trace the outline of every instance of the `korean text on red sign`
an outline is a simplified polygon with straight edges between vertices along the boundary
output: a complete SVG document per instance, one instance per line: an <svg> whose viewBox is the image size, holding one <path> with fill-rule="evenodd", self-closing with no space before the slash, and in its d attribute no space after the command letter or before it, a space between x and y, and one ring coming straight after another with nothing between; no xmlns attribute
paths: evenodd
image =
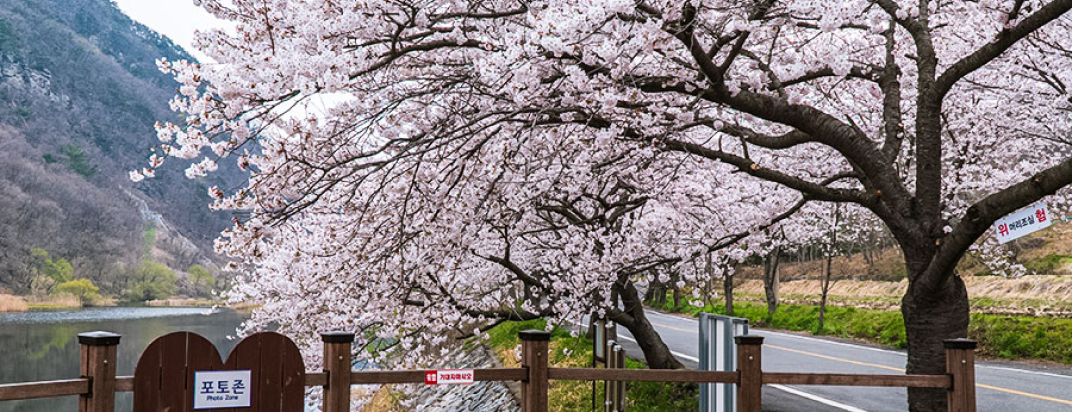
<svg viewBox="0 0 1072 412"><path fill-rule="evenodd" d="M473 370L469 369L452 369L450 370L428 370L425 374L425 383L430 385L443 384L472 384L474 381L474 377Z"/></svg>
<svg viewBox="0 0 1072 412"><path fill-rule="evenodd" d="M1052 224L1052 220L1045 204L1041 202L1020 210L999 219L995 223L996 236L998 240L1002 244L1029 234L1048 227Z"/></svg>

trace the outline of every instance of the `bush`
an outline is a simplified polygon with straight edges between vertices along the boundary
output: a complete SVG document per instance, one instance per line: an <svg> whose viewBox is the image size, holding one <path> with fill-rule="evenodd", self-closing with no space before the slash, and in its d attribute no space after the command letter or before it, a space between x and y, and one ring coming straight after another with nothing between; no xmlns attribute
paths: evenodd
<svg viewBox="0 0 1072 412"><path fill-rule="evenodd" d="M209 271L200 265L196 264L188 268L189 280L195 285L209 287L215 285L215 279L209 272Z"/></svg>
<svg viewBox="0 0 1072 412"><path fill-rule="evenodd" d="M73 278L73 267L66 259L60 258L55 260L51 259L47 251L39 248L33 248L31 251L31 257L34 268L39 275L45 276L51 279L57 284L67 282Z"/></svg>
<svg viewBox="0 0 1072 412"><path fill-rule="evenodd" d="M143 261L142 267L135 271L131 278L132 286L130 286L124 295L128 300L135 301L144 301L168 298L177 292L177 276L168 268L164 265L149 261Z"/></svg>
<svg viewBox="0 0 1072 412"><path fill-rule="evenodd" d="M93 284L91 280L82 278L84 279L77 279L65 282L58 285L53 289L53 294L69 294L78 298L82 304L86 304L92 302L100 301L102 297L99 293L99 287Z"/></svg>

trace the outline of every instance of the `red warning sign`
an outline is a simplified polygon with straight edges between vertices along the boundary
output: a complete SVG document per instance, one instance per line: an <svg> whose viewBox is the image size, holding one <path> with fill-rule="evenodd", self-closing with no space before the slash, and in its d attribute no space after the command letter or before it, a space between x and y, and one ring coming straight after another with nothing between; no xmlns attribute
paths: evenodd
<svg viewBox="0 0 1072 412"><path fill-rule="evenodd" d="M473 370L469 369L451 369L447 370L427 370L425 373L425 383L429 385L443 384L452 385L459 385L472 384L474 380Z"/></svg>

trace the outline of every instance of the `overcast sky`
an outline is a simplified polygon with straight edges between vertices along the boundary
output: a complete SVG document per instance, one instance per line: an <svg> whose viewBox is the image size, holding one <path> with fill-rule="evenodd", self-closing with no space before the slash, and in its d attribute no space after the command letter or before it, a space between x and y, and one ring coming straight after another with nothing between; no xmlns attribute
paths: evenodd
<svg viewBox="0 0 1072 412"><path fill-rule="evenodd" d="M114 0L122 11L136 21L166 36L179 45L200 61L205 62L208 58L192 47L195 30L202 29L233 27L193 4L193 0ZM318 95L304 101L305 106L291 110L289 116L303 117L307 111L326 113L327 108L347 99L344 95Z"/></svg>
<svg viewBox="0 0 1072 412"><path fill-rule="evenodd" d="M193 4L193 0L114 0L122 11L135 20L168 37L200 60L204 60L204 55L193 49L192 44L195 30L213 28L224 27L223 22Z"/></svg>

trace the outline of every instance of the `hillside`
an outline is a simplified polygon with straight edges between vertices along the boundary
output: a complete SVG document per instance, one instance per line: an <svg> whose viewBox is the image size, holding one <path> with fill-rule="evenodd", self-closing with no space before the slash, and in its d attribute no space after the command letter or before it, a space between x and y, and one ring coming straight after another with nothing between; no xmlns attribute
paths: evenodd
<svg viewBox="0 0 1072 412"><path fill-rule="evenodd" d="M1072 312L1072 253L1072 225L1063 220L1053 227L1010 242L1004 246L1012 263L1024 266L1024 276L1014 277L995 276L992 270L970 254L963 258L956 269L967 285L973 312L979 313L1049 317L1068 317ZM896 248L888 247L871 253L867 258L860 252L835 257L832 261L830 299L831 305L897 310L907 287L903 257ZM823 260L803 253L784 254L780 269L780 300L785 303L812 305L820 301ZM739 299L762 302L765 295L762 279L763 267L759 265L746 265L739 269L735 293Z"/></svg>
<svg viewBox="0 0 1072 412"><path fill-rule="evenodd" d="M155 139L154 122L176 117L167 107L177 83L156 69L155 60L161 57L173 60L192 58L166 38L131 20L108 0L8 0L0 3L0 286L23 294L28 290L34 262L31 249L38 248L72 263L75 276L90 278L107 293L119 294L126 285L124 277L149 257L183 272L194 263L209 264L220 263L211 251L211 242L232 216L208 210L208 186L234 187L242 176L232 169L206 180L187 180L178 164L164 165L155 178L134 184L127 177L128 170L143 167Z"/></svg>

